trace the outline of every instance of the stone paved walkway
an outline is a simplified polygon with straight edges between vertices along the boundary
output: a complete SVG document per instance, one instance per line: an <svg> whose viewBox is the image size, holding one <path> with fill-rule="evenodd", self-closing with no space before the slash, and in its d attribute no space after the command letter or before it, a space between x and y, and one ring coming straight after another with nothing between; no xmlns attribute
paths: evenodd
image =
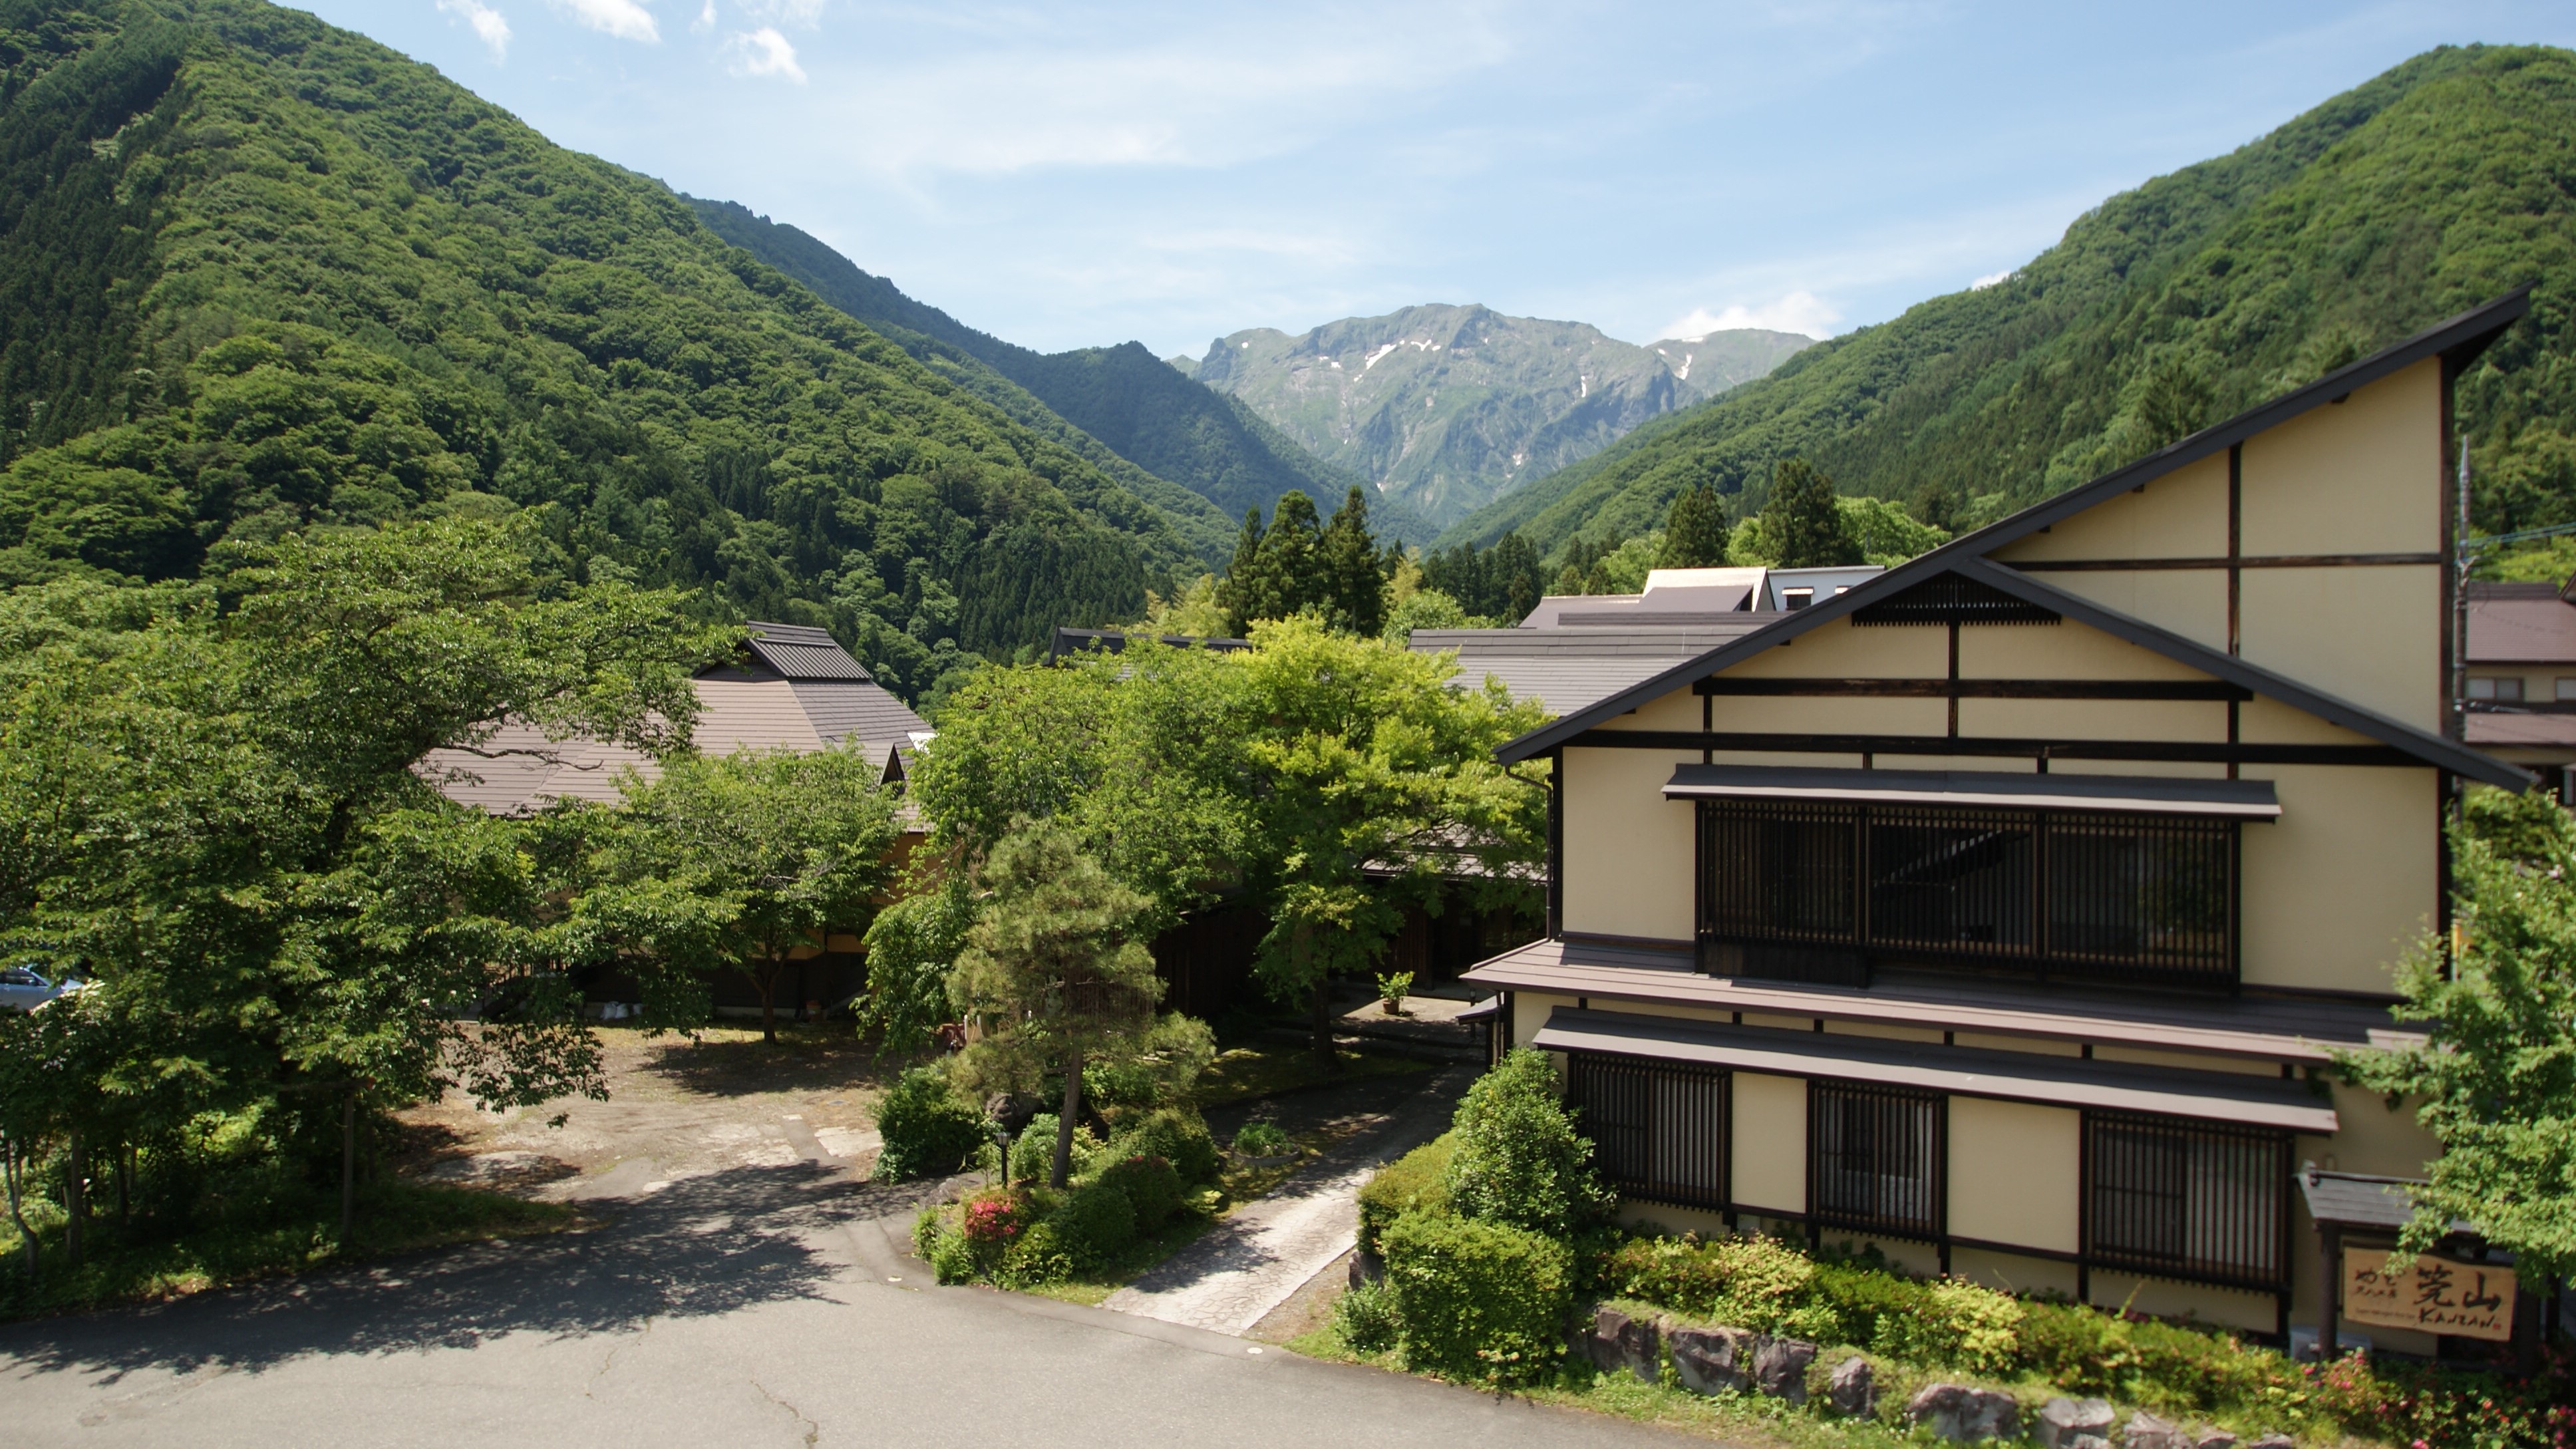
<svg viewBox="0 0 2576 1449"><path fill-rule="evenodd" d="M1240 1208L1180 1252L1104 1300L1105 1308L1239 1337L1355 1245L1357 1222L1356 1194L1377 1167L1437 1135L1449 1122L1458 1095L1474 1069L1462 1067L1440 1072L1377 1127L1321 1156L1265 1198Z"/></svg>

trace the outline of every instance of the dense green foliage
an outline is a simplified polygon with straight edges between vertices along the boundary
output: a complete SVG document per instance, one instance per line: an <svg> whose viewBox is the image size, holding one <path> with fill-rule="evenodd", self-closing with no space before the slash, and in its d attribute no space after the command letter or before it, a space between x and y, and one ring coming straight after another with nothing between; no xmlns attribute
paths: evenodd
<svg viewBox="0 0 2576 1449"><path fill-rule="evenodd" d="M1250 508L1269 509L1289 490L1327 498L1365 481L1317 459L1233 397L1195 384L1135 342L1045 355L992 337L904 294L886 279L870 275L811 235L728 202L691 199L707 226L904 348L925 365L991 401L1028 426L1084 452L1129 488L1166 510L1211 565L1216 563L1226 521ZM1434 530L1398 505L1387 520L1395 536L1419 543Z"/></svg>
<svg viewBox="0 0 2576 1449"><path fill-rule="evenodd" d="M1723 502L1712 486L1701 484L1688 489L1675 500L1665 523L1664 536L1656 562L1657 567L1682 569L1716 567L1726 565L1730 530Z"/></svg>
<svg viewBox="0 0 2576 1449"><path fill-rule="evenodd" d="M1564 1326L1573 1302L1573 1254L1565 1244L1545 1235L1496 1222L1418 1211L1402 1215L1380 1238L1406 1365L1454 1379L1508 1384L1553 1376L1564 1354Z"/></svg>
<svg viewBox="0 0 2576 1449"><path fill-rule="evenodd" d="M1382 1234L1404 1213L1419 1210L1441 1213L1450 1212L1446 1183L1449 1161L1457 1143L1454 1135L1444 1134L1379 1169L1362 1188L1358 1196L1359 1225L1358 1244L1365 1252L1383 1253Z"/></svg>
<svg viewBox="0 0 2576 1449"><path fill-rule="evenodd" d="M1312 610L1336 630L1370 637L1383 632L1389 577L1398 555L1377 548L1366 490L1354 485L1329 521L1320 523L1312 500L1299 490L1285 494L1266 530L1257 509L1248 511L1226 574L1216 585L1215 603L1226 612L1228 637L1245 638L1253 621L1285 619Z"/></svg>
<svg viewBox="0 0 2576 1449"><path fill-rule="evenodd" d="M1424 586L1455 599L1469 614L1489 618L1507 627L1519 622L1547 590L1538 552L1521 534L1514 532L1481 551L1473 540L1425 554L1421 562Z"/></svg>
<svg viewBox="0 0 2576 1449"><path fill-rule="evenodd" d="M160 579L227 567L235 546L311 525L369 524L420 513L536 511L563 577L617 576L703 589L702 611L830 626L897 689L916 695L965 654L1009 655L1058 625L1135 617L1150 581L1199 566L1223 536L1212 522L1196 545L1121 476L955 384L705 229L687 205L656 183L559 148L435 74L361 38L257 0L100 0L75 8L21 2L0 8L0 294L0 582L96 573Z"/></svg>
<svg viewBox="0 0 2576 1449"><path fill-rule="evenodd" d="M1605 1219L1616 1200L1591 1167L1593 1144L1581 1135L1559 1096L1560 1084L1549 1056L1530 1048L1517 1048L1472 1085L1455 1114L1443 1189L1452 1212L1562 1238Z"/></svg>
<svg viewBox="0 0 2576 1449"><path fill-rule="evenodd" d="M577 809L499 820L443 800L414 766L434 746L478 747L505 717L668 755L685 744L692 667L722 650L722 635L684 624L676 595L607 580L557 592L544 581L546 550L531 530L451 520L241 545L223 610L207 586L122 587L69 578L0 599L0 946L96 984L81 996L0 1023L0 1155L17 1190L27 1169L118 1152L178 1178L161 1231L188 1231L205 1124L223 1118L273 1144L294 1173L354 1170L361 1119L455 1085L487 1105L523 1105L600 1090L599 1043L576 1021L571 972L620 956L643 982L649 1020L681 1007L731 917L719 906L596 868L607 813Z"/></svg>
<svg viewBox="0 0 2576 1449"><path fill-rule="evenodd" d="M2145 453L2180 430L2214 421L2525 282L2537 282L2533 313L2462 377L2458 412L2475 446L2478 525L2492 531L2576 518L2576 366L2570 366L2569 285L2576 280L2576 206L2562 180L2576 164L2576 55L2554 49L2466 47L2424 53L2238 150L2113 197L2075 222L2057 245L1999 284L1925 301L1896 320L1817 345L1729 395L1647 424L1604 452L1511 494L1460 523L1443 539L1491 541L1517 529L1551 555L1579 533L1627 535L1649 529L1684 490L1704 483L1752 503L1779 460L1803 455L1855 493L1913 501L1928 521L1952 528L2055 493Z"/></svg>
<svg viewBox="0 0 2576 1449"><path fill-rule="evenodd" d="M2461 946L2456 953L2428 937L2399 964L2396 1016L2423 1041L2390 1051L2347 1051L2339 1063L2353 1081L2392 1099L2413 1099L2420 1122L2441 1144L2402 1245L2408 1253L2429 1250L2456 1220L2468 1220L2489 1241L2514 1251L2522 1281L2531 1291L2576 1271L2576 1004L2576 822L2546 795L2475 791L2453 840L2451 877Z"/></svg>
<svg viewBox="0 0 2576 1449"><path fill-rule="evenodd" d="M873 1109L883 1144L872 1173L877 1181L894 1182L953 1174L971 1159L986 1139L990 1126L981 1109L957 1093L944 1068L934 1065L909 1068L886 1091Z"/></svg>
<svg viewBox="0 0 2576 1449"><path fill-rule="evenodd" d="M1836 505L1833 480L1801 459L1789 458L1779 463L1762 520L1767 543L1774 549L1777 566L1784 568L1843 566L1862 563L1861 548Z"/></svg>

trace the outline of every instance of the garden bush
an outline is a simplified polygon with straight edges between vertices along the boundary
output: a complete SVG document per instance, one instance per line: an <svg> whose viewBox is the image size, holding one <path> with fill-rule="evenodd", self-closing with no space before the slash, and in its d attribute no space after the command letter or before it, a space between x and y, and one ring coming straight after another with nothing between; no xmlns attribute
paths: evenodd
<svg viewBox="0 0 2576 1449"><path fill-rule="evenodd" d="M937 1206L923 1208L915 1223L914 1242L916 1254L932 1268L937 1281L944 1284L972 1282L980 1272L974 1251L955 1222Z"/></svg>
<svg viewBox="0 0 2576 1449"><path fill-rule="evenodd" d="M877 1125L884 1142L873 1172L877 1181L892 1182L954 1174L988 1140L989 1125L979 1107L958 1097L941 1067L923 1066L905 1071L877 1105Z"/></svg>
<svg viewBox="0 0 2576 1449"><path fill-rule="evenodd" d="M1087 1272L1101 1268L1133 1239L1137 1228L1137 1211L1126 1195L1114 1186L1096 1183L1071 1190L1045 1221L1076 1271Z"/></svg>
<svg viewBox="0 0 2576 1449"><path fill-rule="evenodd" d="M1404 1212L1416 1210L1445 1215L1450 1209L1445 1179L1455 1140L1454 1135L1445 1134L1386 1165L1371 1177L1358 1194L1359 1218L1358 1243L1364 1251L1383 1254L1382 1234Z"/></svg>
<svg viewBox="0 0 2576 1449"><path fill-rule="evenodd" d="M1004 1255L993 1277L1006 1286L1027 1287L1059 1282L1073 1276L1078 1269L1077 1256L1066 1243L1054 1219L1050 1217L1029 1227Z"/></svg>
<svg viewBox="0 0 2576 1449"><path fill-rule="evenodd" d="M1444 1181L1453 1210L1466 1216L1562 1237L1608 1217L1616 1200L1591 1167L1592 1144L1578 1134L1574 1120L1560 1099L1554 1066L1545 1054L1524 1047L1513 1051L1471 1087L1454 1117L1455 1144Z"/></svg>
<svg viewBox="0 0 2576 1449"><path fill-rule="evenodd" d="M1350 1288L1335 1304L1333 1322L1343 1344L1357 1353L1376 1354L1395 1347L1401 1336L1393 1291L1382 1281L1367 1281Z"/></svg>
<svg viewBox="0 0 2576 1449"><path fill-rule="evenodd" d="M1158 1109L1135 1125L1120 1132L1112 1144L1112 1150L1121 1157L1140 1155L1159 1157L1169 1162L1187 1187L1215 1182L1221 1160L1213 1136L1196 1110L1184 1107Z"/></svg>
<svg viewBox="0 0 2576 1449"><path fill-rule="evenodd" d="M1535 1232L1500 1223L1415 1211L1402 1215L1380 1236L1407 1366L1461 1381L1512 1383L1541 1379L1557 1372L1564 1348L1564 1326L1572 1305L1573 1254L1564 1244Z"/></svg>
<svg viewBox="0 0 2576 1449"><path fill-rule="evenodd" d="M1185 1188L1173 1165L1159 1156L1135 1155L1113 1161L1099 1172L1094 1187L1114 1189L1131 1204L1134 1232L1145 1233L1161 1228L1182 1206Z"/></svg>
<svg viewBox="0 0 2576 1449"><path fill-rule="evenodd" d="M1235 1153L1249 1157L1271 1157L1284 1155L1294 1150L1295 1145L1292 1139L1273 1122L1255 1120L1245 1124L1236 1134L1233 1144Z"/></svg>
<svg viewBox="0 0 2576 1449"><path fill-rule="evenodd" d="M1050 1179L1059 1119L1054 1113L1041 1113L1032 1117L1024 1129L1012 1140L1009 1153L1010 1175L1016 1181L1038 1182ZM1073 1134L1071 1149L1071 1173L1083 1174L1103 1148L1099 1138L1087 1125L1078 1124Z"/></svg>

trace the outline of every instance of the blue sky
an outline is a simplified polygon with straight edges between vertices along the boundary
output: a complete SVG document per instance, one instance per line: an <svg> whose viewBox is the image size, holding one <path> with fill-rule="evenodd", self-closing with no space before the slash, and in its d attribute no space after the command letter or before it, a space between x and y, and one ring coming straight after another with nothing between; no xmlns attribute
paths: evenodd
<svg viewBox="0 0 2576 1449"><path fill-rule="evenodd" d="M2238 145L2424 48L2460 42L2576 44L2576 6L2493 0L2346 5L1585 4L1474 0L1366 0L1362 3L871 4L853 0L303 0L314 12L426 61L566 145L803 227L913 295L997 335L1045 350L1139 339L1166 356L1243 327L1304 328L1420 302L1481 302L1511 314L1578 319L1635 342L1733 324L1842 332L2021 264L2107 195Z"/></svg>

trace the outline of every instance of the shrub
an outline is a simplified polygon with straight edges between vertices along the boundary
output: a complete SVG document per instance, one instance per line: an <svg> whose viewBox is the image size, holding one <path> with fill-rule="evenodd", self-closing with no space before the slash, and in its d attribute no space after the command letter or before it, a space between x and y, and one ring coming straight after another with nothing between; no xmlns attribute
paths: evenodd
<svg viewBox="0 0 2576 1449"><path fill-rule="evenodd" d="M1343 1344L1354 1351L1365 1354L1381 1353L1395 1346L1400 1337L1400 1321L1397 1315L1394 1294L1385 1282L1369 1281L1354 1286L1335 1303L1333 1322Z"/></svg>
<svg viewBox="0 0 2576 1449"><path fill-rule="evenodd" d="M1051 1217L1028 1228L1006 1253L995 1275L997 1280L1008 1286L1033 1286L1062 1281L1076 1272L1075 1256L1066 1245L1054 1221Z"/></svg>
<svg viewBox="0 0 2576 1449"><path fill-rule="evenodd" d="M1537 1380L1555 1372L1563 1351L1563 1326L1572 1305L1572 1254L1566 1246L1540 1234L1504 1224L1415 1211L1402 1215L1382 1234L1387 1273L1408 1366L1458 1380L1507 1383Z"/></svg>
<svg viewBox="0 0 2576 1449"><path fill-rule="evenodd" d="M1100 1172L1094 1187L1114 1189L1126 1198L1132 1208L1134 1232L1148 1232L1158 1228L1173 1216L1183 1204L1184 1186L1179 1175L1170 1163L1162 1157L1138 1155L1114 1161Z"/></svg>
<svg viewBox="0 0 2576 1449"><path fill-rule="evenodd" d="M988 1137L988 1125L980 1109L957 1096L942 1069L928 1065L905 1071L879 1102L876 1116L883 1143L873 1174L877 1181L892 1182L954 1174Z"/></svg>
<svg viewBox="0 0 2576 1449"><path fill-rule="evenodd" d="M1213 1182L1218 1175L1219 1155L1212 1134L1196 1110L1183 1107L1160 1109L1133 1126L1118 1133L1111 1150L1120 1157L1138 1156L1160 1157L1170 1163L1185 1186Z"/></svg>
<svg viewBox="0 0 2576 1449"><path fill-rule="evenodd" d="M2002 1374L2016 1360L2023 1305L2006 1295L1966 1281L1949 1279L1906 1285L1914 1290L1907 1311L1879 1315L1867 1345L1875 1352L1900 1359L1987 1374Z"/></svg>
<svg viewBox="0 0 2576 1449"><path fill-rule="evenodd" d="M1283 1155L1293 1150L1295 1145L1292 1139L1274 1123L1256 1120L1247 1123L1238 1131L1233 1143L1234 1152L1249 1157L1269 1157Z"/></svg>
<svg viewBox="0 0 2576 1449"><path fill-rule="evenodd" d="M1739 1237L1702 1242L1694 1238L1632 1239L1614 1252L1599 1274L1614 1296L1639 1298L1733 1325L1833 1343L1855 1337L1821 1287L1819 1266L1789 1245L1764 1237Z"/></svg>
<svg viewBox="0 0 2576 1449"><path fill-rule="evenodd" d="M1445 1134L1381 1168L1360 1191L1358 1242L1363 1251L1383 1254L1382 1234L1403 1213L1416 1210L1442 1215L1451 1211L1444 1179L1456 1140L1452 1134Z"/></svg>
<svg viewBox="0 0 2576 1449"><path fill-rule="evenodd" d="M1454 1117L1455 1146L1445 1179L1453 1209L1464 1215L1562 1237L1608 1216L1616 1201L1591 1168L1592 1144L1577 1133L1574 1121L1559 1099L1554 1068L1545 1054L1525 1048L1515 1050L1471 1087Z"/></svg>
<svg viewBox="0 0 2576 1449"><path fill-rule="evenodd" d="M997 1249L1016 1239L1027 1227L1034 1216L1028 1194L1023 1189L994 1187L972 1194L963 1201L961 1231L968 1242L980 1249Z"/></svg>
<svg viewBox="0 0 2576 1449"><path fill-rule="evenodd" d="M1014 1180L1032 1182L1051 1179L1054 1148L1060 1119L1055 1113L1040 1113L1033 1117L1011 1144L1009 1156L1010 1174ZM1096 1134L1086 1125L1076 1124L1071 1147L1071 1172L1079 1174L1085 1171L1102 1146Z"/></svg>
<svg viewBox="0 0 2576 1449"><path fill-rule="evenodd" d="M970 1282L978 1275L978 1267L973 1249L956 1226L942 1210L934 1206L925 1208L916 1220L914 1238L916 1253L932 1268L937 1281L946 1284Z"/></svg>
<svg viewBox="0 0 2576 1449"><path fill-rule="evenodd" d="M1093 1184L1072 1191L1045 1221L1077 1271L1093 1271L1103 1266L1134 1239L1138 1216L1129 1198L1114 1185Z"/></svg>

